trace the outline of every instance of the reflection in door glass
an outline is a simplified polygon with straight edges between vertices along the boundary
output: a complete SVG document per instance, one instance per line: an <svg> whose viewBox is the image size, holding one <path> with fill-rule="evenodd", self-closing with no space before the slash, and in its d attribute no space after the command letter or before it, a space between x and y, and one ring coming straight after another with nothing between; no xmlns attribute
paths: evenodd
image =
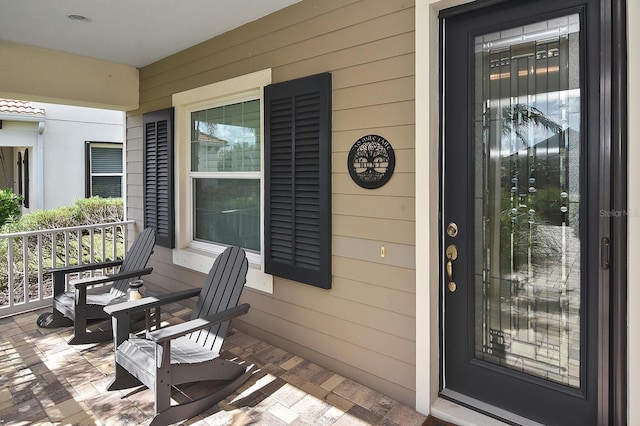
<svg viewBox="0 0 640 426"><path fill-rule="evenodd" d="M475 358L572 387L580 387L580 241L579 237L580 179L580 124L579 19L578 14L476 37L474 127L475 181Z"/></svg>

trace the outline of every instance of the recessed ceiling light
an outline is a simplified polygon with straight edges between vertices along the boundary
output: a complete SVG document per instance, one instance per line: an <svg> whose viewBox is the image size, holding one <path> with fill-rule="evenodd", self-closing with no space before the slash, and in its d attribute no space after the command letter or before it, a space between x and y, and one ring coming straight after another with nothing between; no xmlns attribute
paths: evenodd
<svg viewBox="0 0 640 426"><path fill-rule="evenodd" d="M88 17L82 15L76 14L70 14L66 16L71 20L75 21L90 22L92 21L92 19Z"/></svg>

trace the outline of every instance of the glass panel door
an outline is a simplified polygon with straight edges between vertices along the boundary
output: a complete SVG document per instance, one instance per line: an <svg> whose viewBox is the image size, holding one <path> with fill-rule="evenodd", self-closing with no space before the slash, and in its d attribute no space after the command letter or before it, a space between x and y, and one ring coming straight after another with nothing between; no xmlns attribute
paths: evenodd
<svg viewBox="0 0 640 426"><path fill-rule="evenodd" d="M486 7L453 10L441 16L443 48L442 95L442 339L443 370L441 395L519 425L534 421L549 425L597 425L600 360L598 350L599 282L601 275L599 258L602 160L600 79L600 0L538 0L498 2Z"/></svg>

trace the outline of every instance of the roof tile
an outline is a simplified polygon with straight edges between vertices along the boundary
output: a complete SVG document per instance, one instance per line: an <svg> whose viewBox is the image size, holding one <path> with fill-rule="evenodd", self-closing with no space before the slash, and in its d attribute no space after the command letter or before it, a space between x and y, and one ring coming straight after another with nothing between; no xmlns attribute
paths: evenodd
<svg viewBox="0 0 640 426"><path fill-rule="evenodd" d="M30 101L14 100L4 99L0 99L0 114L8 114L36 116L45 116L45 110L41 108L34 107Z"/></svg>

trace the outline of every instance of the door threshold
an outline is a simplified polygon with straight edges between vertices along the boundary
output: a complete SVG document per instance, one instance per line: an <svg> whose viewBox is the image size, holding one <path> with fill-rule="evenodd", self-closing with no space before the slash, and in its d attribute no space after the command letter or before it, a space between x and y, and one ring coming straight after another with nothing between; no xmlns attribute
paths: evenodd
<svg viewBox="0 0 640 426"><path fill-rule="evenodd" d="M442 397L437 398L431 406L430 413L434 416L446 421L448 421L460 426L503 426L507 425L538 426L544 426L536 422L499 408L447 389L441 391ZM477 411L467 407L474 407L481 411Z"/></svg>

